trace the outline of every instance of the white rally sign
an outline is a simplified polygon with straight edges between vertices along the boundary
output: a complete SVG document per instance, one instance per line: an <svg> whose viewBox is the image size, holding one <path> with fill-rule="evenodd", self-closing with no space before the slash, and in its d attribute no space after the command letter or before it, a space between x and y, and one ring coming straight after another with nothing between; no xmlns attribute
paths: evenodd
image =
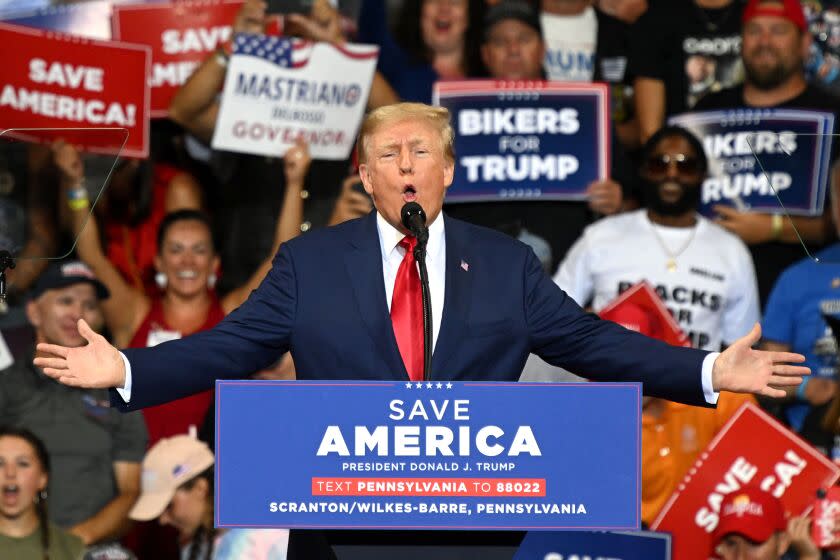
<svg viewBox="0 0 840 560"><path fill-rule="evenodd" d="M337 47L327 43L313 43L290 38L239 34L234 40L234 54L230 60L212 146L217 149L269 156L282 156L297 138L305 138L314 159L345 160L354 146L356 133L364 113L378 56L378 46L347 44Z"/></svg>

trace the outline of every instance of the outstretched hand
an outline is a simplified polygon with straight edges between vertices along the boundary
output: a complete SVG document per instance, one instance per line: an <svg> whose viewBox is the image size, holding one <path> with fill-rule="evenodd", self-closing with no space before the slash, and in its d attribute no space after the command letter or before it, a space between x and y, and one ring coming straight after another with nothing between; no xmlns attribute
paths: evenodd
<svg viewBox="0 0 840 560"><path fill-rule="evenodd" d="M725 350L715 361L712 376L714 390L756 394L769 397L783 398L787 395L783 388L800 385L803 376L810 374L810 368L789 364L804 362L805 356L796 353L756 350L751 347L761 339L761 328L757 322L749 334L739 339Z"/></svg>
<svg viewBox="0 0 840 560"><path fill-rule="evenodd" d="M123 387L125 383L125 368L120 352L102 336L92 330L88 323L81 318L78 322L78 332L89 343L84 346L71 348L47 343L39 343L36 348L35 365L43 370L45 374L68 386L87 388L100 388Z"/></svg>

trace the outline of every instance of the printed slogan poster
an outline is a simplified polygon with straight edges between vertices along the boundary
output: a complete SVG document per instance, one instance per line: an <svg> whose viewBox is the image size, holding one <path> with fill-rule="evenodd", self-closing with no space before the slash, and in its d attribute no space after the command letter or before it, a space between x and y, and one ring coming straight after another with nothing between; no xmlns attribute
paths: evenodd
<svg viewBox="0 0 840 560"><path fill-rule="evenodd" d="M216 527L462 529L555 529L636 530L640 523L640 383L542 383L302 381L288 382L217 381ZM271 426L268 430L254 430L254 426Z"/></svg>
<svg viewBox="0 0 840 560"><path fill-rule="evenodd" d="M132 157L146 157L148 153L148 119L149 89L147 83L150 55L148 47L87 39L0 23L0 43L15 47L6 49L0 71L0 122L3 128L32 128L103 127L124 128L128 130L128 140L121 155ZM85 149L114 153L113 135L90 134L89 138L107 138L107 145L88 144Z"/></svg>
<svg viewBox="0 0 840 560"><path fill-rule="evenodd" d="M113 6L113 31L115 40L147 45L152 48L151 99L151 114L153 118L166 117L171 99L179 88L210 53L223 43L231 38L233 21L242 4L242 0L193 1L186 4L170 4Z"/></svg>
<svg viewBox="0 0 840 560"><path fill-rule="evenodd" d="M840 476L840 470L821 454L754 405L746 403L731 419L710 444L652 524L652 530L670 532L673 536L674 558L689 560L706 560L712 553L712 535L719 522L720 506L725 495L735 492L747 485L757 486L779 498L788 514L799 515L812 505L818 489L830 487Z"/></svg>
<svg viewBox="0 0 840 560"><path fill-rule="evenodd" d="M717 204L733 206L738 209L760 212L779 212L783 210L776 195L780 198L786 211L792 215L822 215L831 161L834 115L830 113L788 109L739 109L735 110L688 113L669 118L669 123L683 127L693 132L703 143L709 162L709 175L702 187L701 212L707 215L713 215L712 207Z"/></svg>
<svg viewBox="0 0 840 560"><path fill-rule="evenodd" d="M565 84L549 82L503 82L482 80L436 82L433 92L433 103L449 109L455 134L456 165L454 182L447 191L446 202L488 201L514 199L583 200L589 182L607 177L609 166L608 88L602 84Z"/></svg>
<svg viewBox="0 0 840 560"><path fill-rule="evenodd" d="M234 41L234 54L230 60L212 145L216 149L270 156L282 156L298 137L307 140L313 159L342 160L350 156L366 105L378 55L378 47L372 45L346 44L339 48L327 43L314 43L288 38L238 34Z"/></svg>

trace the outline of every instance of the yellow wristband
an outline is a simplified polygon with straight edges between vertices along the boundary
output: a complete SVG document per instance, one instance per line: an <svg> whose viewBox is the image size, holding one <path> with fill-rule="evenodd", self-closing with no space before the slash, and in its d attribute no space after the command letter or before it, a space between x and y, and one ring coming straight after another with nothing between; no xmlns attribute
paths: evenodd
<svg viewBox="0 0 840 560"><path fill-rule="evenodd" d="M771 217L771 239L776 240L780 239L783 229L784 222L783 221L783 217L779 214L773 214Z"/></svg>
<svg viewBox="0 0 840 560"><path fill-rule="evenodd" d="M86 198L77 198L75 199L68 200L68 206L73 210L81 210L89 208L89 200Z"/></svg>

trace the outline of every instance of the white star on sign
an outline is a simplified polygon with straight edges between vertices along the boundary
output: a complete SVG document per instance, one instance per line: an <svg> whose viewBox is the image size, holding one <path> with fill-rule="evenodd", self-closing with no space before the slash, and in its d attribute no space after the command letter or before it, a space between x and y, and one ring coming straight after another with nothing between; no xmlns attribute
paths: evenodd
<svg viewBox="0 0 840 560"><path fill-rule="evenodd" d="M452 383L448 382L446 384L446 388L449 389L453 388L452 387Z"/></svg>
<svg viewBox="0 0 840 560"><path fill-rule="evenodd" d="M438 382L436 385L437 390L438 389L441 389L443 387L442 383Z"/></svg>
<svg viewBox="0 0 840 560"><path fill-rule="evenodd" d="M411 389L412 388L412 384L409 382L404 386L408 389Z"/></svg>
<svg viewBox="0 0 840 560"><path fill-rule="evenodd" d="M430 382L429 381L426 385L426 388L431 389L433 386L434 385Z"/></svg>
<svg viewBox="0 0 840 560"><path fill-rule="evenodd" d="M417 382L416 384L416 388L418 389L422 389L422 385L424 385L420 382Z"/></svg>

